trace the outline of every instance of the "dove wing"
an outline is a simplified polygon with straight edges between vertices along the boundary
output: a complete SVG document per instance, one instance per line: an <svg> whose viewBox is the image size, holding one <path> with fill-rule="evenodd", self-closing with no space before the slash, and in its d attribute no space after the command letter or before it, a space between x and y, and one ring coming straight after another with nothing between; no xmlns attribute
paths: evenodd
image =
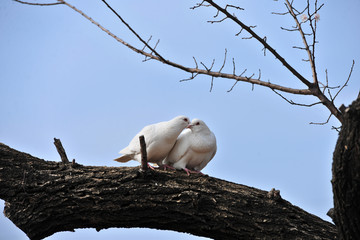
<svg viewBox="0 0 360 240"><path fill-rule="evenodd" d="M166 158L164 162L166 164L173 164L177 162L181 159L182 159L184 155L188 152L190 148L189 141L189 137L191 133L191 131L189 130L187 130L182 133L181 133L176 142L174 146L167 157Z"/></svg>

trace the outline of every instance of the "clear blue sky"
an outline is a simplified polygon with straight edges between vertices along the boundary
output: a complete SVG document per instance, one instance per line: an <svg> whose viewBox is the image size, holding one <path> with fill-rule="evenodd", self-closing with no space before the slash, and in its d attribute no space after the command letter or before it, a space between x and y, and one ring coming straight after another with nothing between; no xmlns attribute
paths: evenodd
<svg viewBox="0 0 360 240"><path fill-rule="evenodd" d="M256 86L252 92L250 84L240 83L229 93L233 81L225 79L214 79L213 91L209 92L211 78L201 76L192 81L178 82L190 75L155 61L142 62L143 58L117 42L81 16L66 6L41 7L27 6L8 0L2 0L0 4L0 141L14 148L44 159L58 161L59 157L52 142L54 137L60 138L70 158L84 165L113 166L134 166L138 163L121 164L112 161L142 127L149 124L170 119L181 114L204 120L216 135L219 151L203 172L211 176L266 190L273 188L279 189L283 198L311 213L329 221L326 213L332 206L331 171L332 156L338 133L330 127L340 125L334 117L326 126L309 125L309 122L323 122L330 114L324 106L306 108L291 106L267 88ZM231 58L235 58L237 75L247 68L248 75L262 71L262 80L297 88L305 88L269 52L265 58L261 51L262 47L254 40L244 40L234 35L241 29L229 20L219 24L206 23L217 13L214 9L206 8L195 10L188 9L197 1L144 1L108 1L146 40L152 34L152 45L160 38L160 43L157 49L165 58L190 67L194 67L193 57L209 66L215 57L215 70L221 67L225 47L228 51L228 63L223 72L232 72ZM335 101L336 105L348 105L356 98L360 88L360 29L356 26L360 21L360 2L356 0L338 2L328 1L320 12L321 19L318 25L318 47L316 51L317 69L321 81L325 81L325 69L328 69L330 85L341 85L347 78L353 58L357 62L350 82ZM289 16L271 15L272 11L283 12L285 7L282 1L263 1L231 1L247 10L235 14L247 24L257 26L256 30L260 36L267 36L267 41L301 73L307 78L312 78L308 63L300 61L306 53L291 47L301 45L300 34L281 31L279 26L290 27L294 24ZM78 230L74 233L58 233L46 239L117 239L121 238L144 239L199 239L187 234L145 229L111 229L98 232L89 230ZM143 47L99 0L68 1L98 21L118 36L138 47ZM0 239L27 239L26 235L1 214L0 219ZM311 103L317 100L312 97L288 96L295 101ZM5 203L1 199L0 208Z"/></svg>

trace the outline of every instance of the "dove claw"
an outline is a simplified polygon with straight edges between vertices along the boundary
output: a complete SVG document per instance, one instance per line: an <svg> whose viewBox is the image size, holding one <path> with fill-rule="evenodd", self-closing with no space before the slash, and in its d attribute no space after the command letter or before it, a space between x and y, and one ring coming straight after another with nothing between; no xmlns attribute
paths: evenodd
<svg viewBox="0 0 360 240"><path fill-rule="evenodd" d="M155 170L155 168L148 163L147 162L148 168L149 168L153 170Z"/></svg>
<svg viewBox="0 0 360 240"><path fill-rule="evenodd" d="M167 169L176 170L175 168L169 165L166 164L162 166L164 170L169 170Z"/></svg>
<svg viewBox="0 0 360 240"><path fill-rule="evenodd" d="M187 168L182 169L187 173L187 174L189 177L191 172L192 173L204 175L201 171L191 170Z"/></svg>

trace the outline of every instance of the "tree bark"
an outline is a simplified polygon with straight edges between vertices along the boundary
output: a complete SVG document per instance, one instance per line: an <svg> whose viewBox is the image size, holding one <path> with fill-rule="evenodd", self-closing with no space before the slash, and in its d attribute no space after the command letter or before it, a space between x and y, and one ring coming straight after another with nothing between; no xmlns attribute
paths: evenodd
<svg viewBox="0 0 360 240"><path fill-rule="evenodd" d="M339 233L340 239L360 239L360 97L344 110L344 120L336 146L333 158L333 165L332 167L333 177L332 181L334 197L334 221L337 227Z"/></svg>
<svg viewBox="0 0 360 240"><path fill-rule="evenodd" d="M306 212L282 199L278 191L274 190L268 192L215 178L195 174L188 177L185 172L172 172L159 170L140 172L138 167L97 167L46 161L18 151L0 143L0 198L6 200L4 214L31 239L41 239L60 231L72 231L76 228L94 228L98 230L114 227L141 227L172 230L215 239L336 239L336 229L334 225Z"/></svg>

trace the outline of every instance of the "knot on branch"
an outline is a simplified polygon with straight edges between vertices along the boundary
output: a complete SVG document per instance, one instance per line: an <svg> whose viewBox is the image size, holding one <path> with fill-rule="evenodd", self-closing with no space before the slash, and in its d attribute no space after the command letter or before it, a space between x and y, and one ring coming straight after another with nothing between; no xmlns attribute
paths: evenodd
<svg viewBox="0 0 360 240"><path fill-rule="evenodd" d="M282 199L280 194L280 190L275 190L277 189L273 188L267 193L267 196L269 199L276 200L276 201Z"/></svg>

